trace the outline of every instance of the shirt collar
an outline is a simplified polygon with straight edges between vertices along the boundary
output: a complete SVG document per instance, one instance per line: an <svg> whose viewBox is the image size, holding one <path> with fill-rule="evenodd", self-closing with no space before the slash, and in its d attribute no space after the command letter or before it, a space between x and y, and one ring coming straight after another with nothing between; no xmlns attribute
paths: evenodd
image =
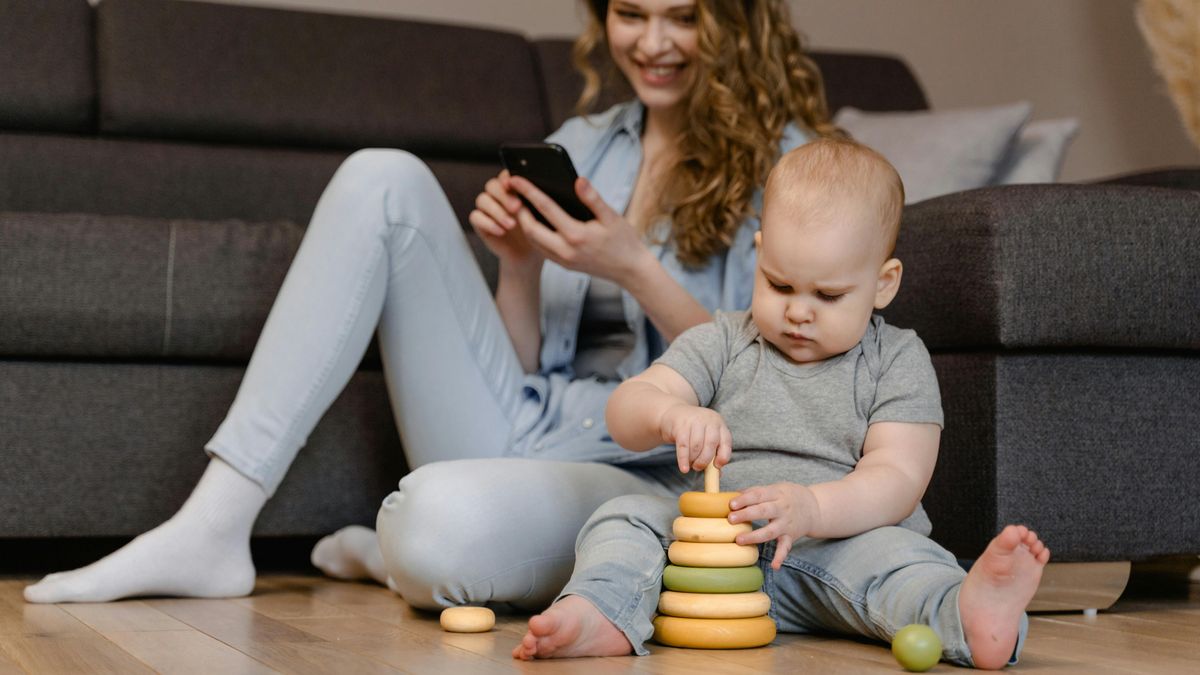
<svg viewBox="0 0 1200 675"><path fill-rule="evenodd" d="M624 108L616 122L619 129L628 133L633 137L640 139L642 131L645 108L641 101L635 98L629 105Z"/></svg>

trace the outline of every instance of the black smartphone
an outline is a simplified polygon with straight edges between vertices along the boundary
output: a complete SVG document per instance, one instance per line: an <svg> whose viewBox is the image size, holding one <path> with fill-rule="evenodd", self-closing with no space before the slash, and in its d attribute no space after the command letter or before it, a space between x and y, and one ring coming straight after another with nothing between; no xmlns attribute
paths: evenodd
<svg viewBox="0 0 1200 675"><path fill-rule="evenodd" d="M594 215L576 194L574 186L577 174L568 154L562 146L552 143L505 143L500 146L500 156L503 167L512 175L524 177L553 199L567 214L578 220L584 221L594 219ZM522 195L521 199L538 221L553 230L554 226L527 200Z"/></svg>

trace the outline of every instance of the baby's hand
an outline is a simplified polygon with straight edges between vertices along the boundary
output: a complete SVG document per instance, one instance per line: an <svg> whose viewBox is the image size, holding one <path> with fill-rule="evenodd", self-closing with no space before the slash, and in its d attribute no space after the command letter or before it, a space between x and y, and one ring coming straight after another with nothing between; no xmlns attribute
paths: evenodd
<svg viewBox="0 0 1200 675"><path fill-rule="evenodd" d="M771 564L773 569L778 570L796 540L808 534L812 529L818 514L818 505L814 496L808 487L795 483L783 482L766 486L752 487L730 501L731 514L727 517L731 524L765 519L769 521L767 525L751 532L737 536L736 543L742 545L757 544L772 540L777 540L776 552Z"/></svg>
<svg viewBox="0 0 1200 675"><path fill-rule="evenodd" d="M664 413L660 422L660 429L664 443L675 443L678 467L682 473L687 473L689 469L702 470L712 462L719 468L730 462L732 442L731 433L719 413L704 407L681 404L670 408Z"/></svg>

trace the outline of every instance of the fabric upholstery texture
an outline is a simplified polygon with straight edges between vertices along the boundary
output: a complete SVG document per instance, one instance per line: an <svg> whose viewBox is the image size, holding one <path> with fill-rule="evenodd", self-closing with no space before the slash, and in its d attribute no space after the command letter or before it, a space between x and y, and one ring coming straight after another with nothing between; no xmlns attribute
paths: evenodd
<svg viewBox="0 0 1200 675"><path fill-rule="evenodd" d="M539 139L546 133L532 50L523 37L491 30L250 7L232 7L175 0L106 0L97 7L98 77L104 84L100 94L100 126L107 133L196 140L286 144L294 146L352 148L377 145L476 158L494 156L498 142ZM461 88L469 85L479 105L461 106Z"/></svg>
<svg viewBox="0 0 1200 675"><path fill-rule="evenodd" d="M0 0L0 128L75 131L88 131L94 127L96 94L91 11L84 0L44 0L35 3L22 0Z"/></svg>
<svg viewBox="0 0 1200 675"><path fill-rule="evenodd" d="M1110 185L1031 185L986 188L931 200L906 208L896 254L906 265L900 294L884 313L892 324L915 329L932 349L997 347L1012 349L1094 347L1119 348L1196 349L1200 346L1200 270L1200 239L1194 235L1200 195L1189 191Z"/></svg>
<svg viewBox="0 0 1200 675"><path fill-rule="evenodd" d="M834 121L857 140L877 150L895 166L905 185L906 203L913 203L941 195L991 184L1014 146L1018 133L1029 117L1032 107L1027 101L995 107L913 112L867 112L854 108L844 108L835 115Z"/></svg>
<svg viewBox="0 0 1200 675"><path fill-rule="evenodd" d="M201 449L223 416L242 376L242 367L198 364L28 361L1 360L0 365L0 406L5 412L0 452L8 466L22 468L0 472L0 489L6 507L0 510L0 537L133 536L160 523L176 511L208 463ZM326 534L351 522L372 523L380 503L406 471L380 371L358 372L313 433L282 486L256 523L256 536Z"/></svg>

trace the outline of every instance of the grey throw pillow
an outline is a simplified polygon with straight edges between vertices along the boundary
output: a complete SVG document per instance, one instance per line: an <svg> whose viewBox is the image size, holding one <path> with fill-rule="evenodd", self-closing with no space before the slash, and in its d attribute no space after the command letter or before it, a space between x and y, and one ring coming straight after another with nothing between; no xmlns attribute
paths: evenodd
<svg viewBox="0 0 1200 675"><path fill-rule="evenodd" d="M857 140L877 150L895 166L905 184L906 202L911 203L945 194L992 184L1015 142L1018 133L1030 116L1032 105L1026 101L1002 106L935 111L899 112L868 112L852 108L840 109L833 121Z"/></svg>
<svg viewBox="0 0 1200 675"><path fill-rule="evenodd" d="M1022 129L1009 157L999 171L993 183L999 185L1025 183L1050 183L1056 181L1061 171L1068 145L1078 133L1081 124L1075 117L1031 122Z"/></svg>

